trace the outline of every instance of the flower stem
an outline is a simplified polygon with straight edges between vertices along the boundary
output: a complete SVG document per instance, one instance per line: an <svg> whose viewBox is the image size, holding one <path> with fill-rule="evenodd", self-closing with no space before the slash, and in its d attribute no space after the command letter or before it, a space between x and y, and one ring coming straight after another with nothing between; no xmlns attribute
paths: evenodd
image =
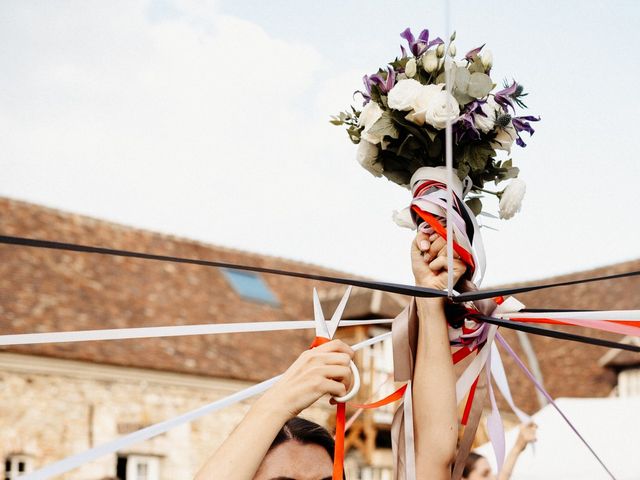
<svg viewBox="0 0 640 480"><path fill-rule="evenodd" d="M501 192L498 192L490 191L476 186L472 187L476 190L482 191L482 192L494 195L498 197L499 197Z"/></svg>

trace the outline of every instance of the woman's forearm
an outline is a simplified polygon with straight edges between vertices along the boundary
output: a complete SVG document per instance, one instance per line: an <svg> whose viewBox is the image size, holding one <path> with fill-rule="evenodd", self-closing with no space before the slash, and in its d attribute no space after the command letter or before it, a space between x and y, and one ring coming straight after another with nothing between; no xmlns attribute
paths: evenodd
<svg viewBox="0 0 640 480"><path fill-rule="evenodd" d="M444 301L440 299L416 299L420 324L413 384L414 412L414 428L416 439L416 466L418 478L441 479L449 479L451 464L454 460L457 438L457 416L455 386L455 377L451 355L446 318L444 312Z"/></svg>
<svg viewBox="0 0 640 480"><path fill-rule="evenodd" d="M222 478L226 480L252 480L256 473L277 433L288 419L284 413L274 407L267 394L254 403L250 410L238 426L205 464L196 476L194 480L213 480Z"/></svg>
<svg viewBox="0 0 640 480"><path fill-rule="evenodd" d="M498 476L498 480L509 480L511 476L516 463L519 456L526 447L526 443L524 446L519 442L516 443L509 453L505 459L503 466Z"/></svg>

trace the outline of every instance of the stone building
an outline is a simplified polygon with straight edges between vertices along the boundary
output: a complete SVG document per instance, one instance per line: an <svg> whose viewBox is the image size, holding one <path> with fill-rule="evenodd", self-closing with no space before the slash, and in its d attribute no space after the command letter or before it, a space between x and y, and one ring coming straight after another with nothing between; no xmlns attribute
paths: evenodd
<svg viewBox="0 0 640 480"><path fill-rule="evenodd" d="M313 336L313 331L270 332L3 347L0 351L0 455L4 460L5 480L107 442L119 436L179 415L280 373L308 346ZM344 292L344 287L287 277L117 257L0 245L0 334L154 326L312 319L311 288L319 288L325 311L332 311ZM343 274L313 265L219 247L122 226L9 199L0 199L0 234L20 236L322 274ZM191 480L204 460L230 432L249 407L250 400L212 414L62 475L64 479ZM545 384L553 396L606 396L617 393L617 375L638 367L637 356L619 358L598 348L538 337L531 339ZM389 430L392 408L358 413L347 436L349 478L371 480L389 479L391 468ZM639 308L638 278L529 293L517 297L530 307L624 309ZM359 401L380 397L395 388L388 375L392 371L390 343L383 344L357 354L364 382ZM392 318L408 301L403 297L355 288L343 318ZM529 382L505 359L516 402L530 412L540 408ZM324 400L305 412L306 416L332 428L333 411ZM344 328L339 334L350 343L377 334L383 326ZM640 260L580 274L576 277L640 269ZM509 331L506 335L519 350L519 340Z"/></svg>

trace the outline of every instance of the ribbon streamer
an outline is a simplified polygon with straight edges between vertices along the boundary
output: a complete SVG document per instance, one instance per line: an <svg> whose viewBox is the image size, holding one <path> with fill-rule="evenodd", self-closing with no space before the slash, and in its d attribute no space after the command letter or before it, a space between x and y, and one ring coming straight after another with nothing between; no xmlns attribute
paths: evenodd
<svg viewBox="0 0 640 480"><path fill-rule="evenodd" d="M233 269L300 278L359 287L421 297L445 297L447 293L438 290L400 284L368 281L359 279L310 274L298 272L222 262L153 254L75 244L63 242L49 241L29 238L0 235L0 244L20 245L30 247L98 254L167 262L198 265L202 266Z"/></svg>
<svg viewBox="0 0 640 480"><path fill-rule="evenodd" d="M526 366L502 336L498 333L496 336L497 341L501 344L535 386L545 397L548 401L558 412L565 421L591 453L613 480L617 479L590 445L568 418L557 405L553 399Z"/></svg>
<svg viewBox="0 0 640 480"><path fill-rule="evenodd" d="M479 320L494 325L544 336L583 343L635 352L640 352L640 346L584 336L557 330L548 329L527 324L518 323L500 319L494 317L478 316Z"/></svg>
<svg viewBox="0 0 640 480"><path fill-rule="evenodd" d="M153 327L127 328L60 332L0 335L0 346L52 343L113 340L167 337L196 335L206 335L290 330L311 329L315 328L315 322L310 320L295 321L254 322L188 325ZM340 326L344 327L361 325L390 324L393 319L372 319L370 320L343 320Z"/></svg>
<svg viewBox="0 0 640 480"><path fill-rule="evenodd" d="M17 245L40 248L118 256L168 262L190 264L212 267L251 271L270 274L288 276L359 287L418 297L446 297L447 293L442 291L408 285L393 283L368 281L356 279L310 274L298 272L213 261L177 257L97 247L61 242L49 241L13 236L0 235L0 244ZM630 277L640 275L640 271L632 271L623 273L540 285L502 289L484 290L463 293L452 297L453 302L464 302L491 298L544 289Z"/></svg>

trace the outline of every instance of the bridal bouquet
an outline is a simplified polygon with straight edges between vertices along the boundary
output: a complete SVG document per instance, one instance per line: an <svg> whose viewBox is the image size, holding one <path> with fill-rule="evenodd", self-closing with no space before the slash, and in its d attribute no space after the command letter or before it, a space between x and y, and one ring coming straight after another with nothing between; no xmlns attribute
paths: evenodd
<svg viewBox="0 0 640 480"><path fill-rule="evenodd" d="M466 200L466 205L477 216L482 208L481 193L494 193L500 198L500 217L509 219L518 209L525 189L524 182L515 179L504 191L492 192L483 189L485 182L499 182L517 177L519 172L510 159L497 160L497 149L510 153L514 143L522 147L526 146L522 136L522 132L535 133L530 122L538 121L540 117L516 115L516 107L527 108L522 99L527 95L521 85L513 81L498 89L490 75L493 62L491 53L481 46L470 51L460 60L456 60L455 34L451 37L448 47L441 38L430 39L429 30L423 30L416 39L408 27L401 35L408 43L408 50L401 46L402 55L375 74L363 76L365 90L356 92L363 97L362 109L355 108L332 117L331 122L336 125L345 125L351 142L359 145L357 156L359 163L375 176L383 176L397 184L411 188L410 179L420 167L440 167L445 165L445 129L447 121L451 120L453 137L453 161L459 180L466 180L473 195ZM451 94L445 88L445 68L450 74Z"/></svg>

